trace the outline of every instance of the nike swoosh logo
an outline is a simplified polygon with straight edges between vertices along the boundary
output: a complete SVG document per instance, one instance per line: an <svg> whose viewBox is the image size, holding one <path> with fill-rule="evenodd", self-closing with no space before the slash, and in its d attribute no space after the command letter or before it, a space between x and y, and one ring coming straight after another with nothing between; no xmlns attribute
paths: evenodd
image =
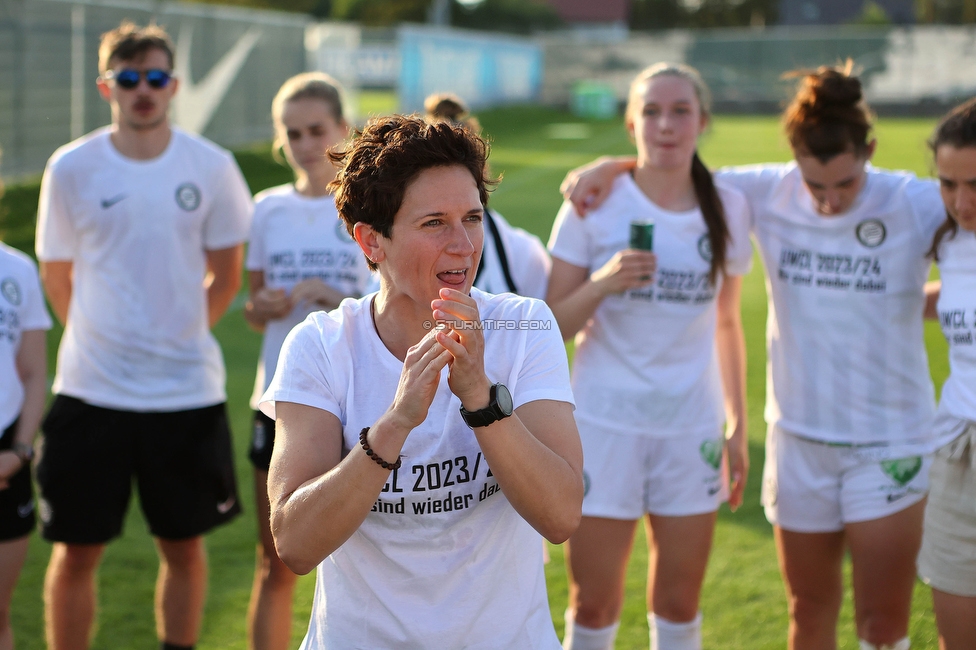
<svg viewBox="0 0 976 650"><path fill-rule="evenodd" d="M710 496L714 495L718 492L719 492L721 488L719 487L708 488L708 495Z"/></svg>
<svg viewBox="0 0 976 650"><path fill-rule="evenodd" d="M893 494L889 493L887 496L888 503L892 503L908 495L907 491L899 494Z"/></svg>
<svg viewBox="0 0 976 650"><path fill-rule="evenodd" d="M25 504L17 506L17 511L18 515L22 518L26 518L33 512L34 508L34 503L32 499Z"/></svg>
<svg viewBox="0 0 976 650"><path fill-rule="evenodd" d="M217 509L220 514L225 514L233 508L236 503L236 499L233 497L231 497L225 501L221 503L217 504Z"/></svg>
<svg viewBox="0 0 976 650"><path fill-rule="evenodd" d="M175 74L180 80L179 90L173 98L174 118L175 123L187 131L198 134L204 131L240 71L248 56L262 35L262 30L253 27L240 37L236 43L198 83L193 82L190 66L192 41L192 25L181 29L177 45Z"/></svg>
<svg viewBox="0 0 976 650"><path fill-rule="evenodd" d="M108 199L101 199L101 205L103 209L107 209L118 203L128 196L124 193L118 195Z"/></svg>

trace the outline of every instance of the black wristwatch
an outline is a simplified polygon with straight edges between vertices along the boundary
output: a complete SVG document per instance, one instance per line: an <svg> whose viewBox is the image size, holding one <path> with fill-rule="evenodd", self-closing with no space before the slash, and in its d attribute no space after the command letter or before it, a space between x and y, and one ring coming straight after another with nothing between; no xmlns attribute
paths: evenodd
<svg viewBox="0 0 976 650"><path fill-rule="evenodd" d="M511 416L513 412L513 401L510 393L506 386L499 382L491 386L489 394L489 403L487 407L476 411L467 411L462 405L459 412L467 425L472 429L487 426L497 421Z"/></svg>

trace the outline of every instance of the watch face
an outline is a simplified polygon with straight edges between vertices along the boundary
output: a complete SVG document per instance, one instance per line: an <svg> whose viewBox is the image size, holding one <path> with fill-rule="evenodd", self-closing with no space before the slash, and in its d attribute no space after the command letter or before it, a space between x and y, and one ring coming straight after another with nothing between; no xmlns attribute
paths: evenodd
<svg viewBox="0 0 976 650"><path fill-rule="evenodd" d="M511 415L513 411L513 399L507 387L502 384L496 384L496 402L499 408L506 417Z"/></svg>

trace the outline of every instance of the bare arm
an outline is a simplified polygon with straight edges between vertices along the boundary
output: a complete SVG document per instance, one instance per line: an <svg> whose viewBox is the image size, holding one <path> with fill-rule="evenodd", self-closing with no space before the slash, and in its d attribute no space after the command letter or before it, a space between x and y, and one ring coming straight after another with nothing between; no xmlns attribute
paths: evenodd
<svg viewBox="0 0 976 650"><path fill-rule="evenodd" d="M582 449L571 406L567 403L542 400L522 405L511 417L474 429L474 433L500 487L516 511L543 536L556 544L565 541L576 529L580 521L583 492L582 471ZM441 289L439 299L432 302L434 320L449 327L435 331L435 338L450 354L448 384L466 410L475 412L489 405L491 382L484 372L484 332L479 328L460 327L460 323L480 320L477 304L470 296L457 291Z"/></svg>
<svg viewBox="0 0 976 650"><path fill-rule="evenodd" d="M726 276L717 300L717 316L716 343L725 401L727 450L732 484L729 503L733 511L741 505L749 468L745 380L746 354L740 307L742 278L738 276Z"/></svg>
<svg viewBox="0 0 976 650"><path fill-rule="evenodd" d="M207 250L206 255L208 274L205 283L207 298L209 326L213 327L225 313L233 301L240 289L244 255L244 248L243 243L235 246L223 249Z"/></svg>
<svg viewBox="0 0 976 650"><path fill-rule="evenodd" d="M73 286L73 261L55 261L45 262L41 261L39 265L39 273L50 304L56 316L62 325L66 325Z"/></svg>
<svg viewBox="0 0 976 650"><path fill-rule="evenodd" d="M546 300L555 316L564 340L572 338L590 319L605 297L609 295L648 285L652 280L656 267L656 257L650 252L627 249L619 252L602 267L591 275L587 269L570 264L554 257Z"/></svg>
<svg viewBox="0 0 976 650"><path fill-rule="evenodd" d="M592 162L568 172L560 186L560 191L565 199L570 201L580 216L584 216L587 212L600 206L609 194L615 178L619 175L633 170L636 166L638 159L634 156L623 156L619 157L603 156Z"/></svg>
<svg viewBox="0 0 976 650"><path fill-rule="evenodd" d="M358 447L341 460L342 436L341 423L334 414L309 406L282 402L277 404L276 437L268 481L271 504L271 525L277 551L283 562L296 573L306 574L344 543L362 524L390 475ZM393 420L381 418L370 430L369 441L381 458L395 459L409 432L397 427Z"/></svg>
<svg viewBox="0 0 976 650"><path fill-rule="evenodd" d="M286 565L296 573L307 573L338 548L359 528L379 495L390 474L358 447L341 459L342 435L341 424L335 415L309 406L282 402L276 404L277 416L276 437L268 480L272 531L279 556ZM425 420L439 382L440 374L450 355L437 343L432 332L408 351L393 403L369 430L367 440L376 454L392 463L397 459L409 432Z"/></svg>
<svg viewBox="0 0 976 650"><path fill-rule="evenodd" d="M20 343L16 358L16 364L18 375L23 385L25 394L14 436L13 443L31 445L41 421L47 392L46 330L28 330L22 332ZM8 479L21 470L22 464L20 457L11 451L0 452L0 489L6 488Z"/></svg>
<svg viewBox="0 0 976 650"><path fill-rule="evenodd" d="M265 286L264 271L249 271L249 299L245 305L244 310L245 320L251 328L259 332L263 332L268 321L285 317L292 310L293 305L291 300L283 289L270 289Z"/></svg>
<svg viewBox="0 0 976 650"><path fill-rule="evenodd" d="M937 305L941 289L941 280L931 281L926 283L924 288L925 296L925 302L923 316L926 319L938 320L938 314Z"/></svg>
<svg viewBox="0 0 976 650"><path fill-rule="evenodd" d="M513 416L474 430L480 446L503 493L521 517L552 543L561 544L575 531L580 522L583 493L582 467L583 457L579 435L570 403L541 400L523 405L516 410ZM489 385L486 381L482 403L470 410L486 407Z"/></svg>
<svg viewBox="0 0 976 650"><path fill-rule="evenodd" d="M324 309L333 309L338 306L341 301L347 297L360 297L348 295L329 285L317 278L309 278L298 283L292 290L291 299L296 304L302 301L306 301Z"/></svg>

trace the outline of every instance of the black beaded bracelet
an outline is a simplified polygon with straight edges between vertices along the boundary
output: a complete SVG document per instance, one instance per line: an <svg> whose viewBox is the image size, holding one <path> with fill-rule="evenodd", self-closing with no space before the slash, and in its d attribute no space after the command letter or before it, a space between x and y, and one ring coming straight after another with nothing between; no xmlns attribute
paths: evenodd
<svg viewBox="0 0 976 650"><path fill-rule="evenodd" d="M369 430L369 426L361 430L359 437L361 445L367 455L386 470L396 470L400 468L402 463L402 457L399 457L395 463L389 463L381 458L372 450L367 441L367 434Z"/></svg>

